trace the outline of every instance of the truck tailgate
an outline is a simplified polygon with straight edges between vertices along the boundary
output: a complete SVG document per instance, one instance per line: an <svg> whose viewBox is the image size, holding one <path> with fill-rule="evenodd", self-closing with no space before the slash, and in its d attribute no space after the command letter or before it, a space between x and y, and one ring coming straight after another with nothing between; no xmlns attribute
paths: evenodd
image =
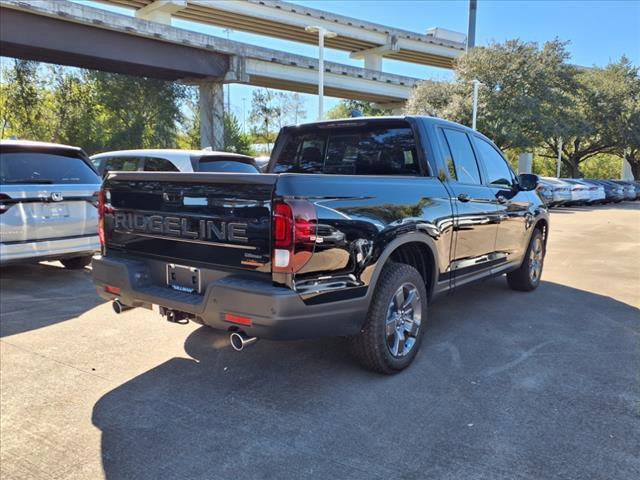
<svg viewBox="0 0 640 480"><path fill-rule="evenodd" d="M271 199L278 175L235 174L229 173L113 172L106 178L103 187L106 199L105 226L107 248L179 263L216 265L236 269L271 272Z"/></svg>

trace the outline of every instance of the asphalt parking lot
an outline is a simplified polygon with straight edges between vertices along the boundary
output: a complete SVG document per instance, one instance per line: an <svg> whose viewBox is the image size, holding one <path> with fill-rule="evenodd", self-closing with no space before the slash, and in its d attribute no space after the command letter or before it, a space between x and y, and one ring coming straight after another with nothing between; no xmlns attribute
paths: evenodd
<svg viewBox="0 0 640 480"><path fill-rule="evenodd" d="M154 312L139 309L119 316L93 292L89 271L65 271L57 263L1 269L1 386L0 476L4 479L230 479L252 478L545 479L640 479L640 204L554 210L543 283L531 294L509 291L503 277L465 289L432 305L425 342L412 368L391 378L364 371L352 362L341 339L283 343L262 341L239 354L228 346L227 336L193 324L184 326L165 322Z"/></svg>

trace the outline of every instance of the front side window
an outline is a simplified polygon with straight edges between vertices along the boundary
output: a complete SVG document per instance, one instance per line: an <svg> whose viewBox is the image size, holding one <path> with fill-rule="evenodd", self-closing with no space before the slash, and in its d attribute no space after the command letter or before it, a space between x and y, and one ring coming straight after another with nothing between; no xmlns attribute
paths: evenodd
<svg viewBox="0 0 640 480"><path fill-rule="evenodd" d="M287 172L353 175L420 175L416 143L411 129L407 127L380 127L373 125L356 128L335 128L304 133L291 132L285 137L283 146L277 155L274 172L279 173Z"/></svg>
<svg viewBox="0 0 640 480"><path fill-rule="evenodd" d="M448 153L453 160L457 180L462 183L471 184L481 184L480 175L475 155L472 148L470 141L466 133L456 130L445 128L443 131L449 149Z"/></svg>
<svg viewBox="0 0 640 480"><path fill-rule="evenodd" d="M502 156L493 145L481 138L474 137L474 142L487 172L487 183L493 185L511 187L513 186L513 176L510 168Z"/></svg>
<svg viewBox="0 0 640 480"><path fill-rule="evenodd" d="M0 155L0 184L91 184L100 183L100 178L84 160L74 154L58 153L3 151Z"/></svg>

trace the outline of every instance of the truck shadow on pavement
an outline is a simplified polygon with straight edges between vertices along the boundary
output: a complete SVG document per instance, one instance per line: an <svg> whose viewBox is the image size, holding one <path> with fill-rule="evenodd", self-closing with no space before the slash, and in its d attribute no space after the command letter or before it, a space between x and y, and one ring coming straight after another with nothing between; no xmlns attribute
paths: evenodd
<svg viewBox="0 0 640 480"><path fill-rule="evenodd" d="M374 478L611 478L632 478L640 463L633 448L640 441L634 404L639 400L636 368L639 362L640 310L610 298L544 281L532 295L508 290L503 279L492 280L436 302L431 311L422 350L409 370L390 378L363 370L352 362L342 338L282 343L262 341L239 354L223 343L225 335L203 327L194 331L185 341L186 358L174 358L108 392L94 406L92 421L102 432L102 462L107 479Z"/></svg>
<svg viewBox="0 0 640 480"><path fill-rule="evenodd" d="M74 318L103 302L97 294L91 280L91 273L90 269L69 270L51 263L3 266L0 271L0 338L48 326Z"/></svg>

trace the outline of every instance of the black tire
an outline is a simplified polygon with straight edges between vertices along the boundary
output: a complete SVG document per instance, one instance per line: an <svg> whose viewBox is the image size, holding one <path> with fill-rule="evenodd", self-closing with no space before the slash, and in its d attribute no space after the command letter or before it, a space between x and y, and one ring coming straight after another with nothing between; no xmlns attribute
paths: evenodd
<svg viewBox="0 0 640 480"><path fill-rule="evenodd" d="M410 365L419 349L427 318L427 295L424 280L417 270L409 265L397 263L390 263L384 267L375 289L365 323L359 334L350 339L351 349L354 356L364 367L380 373L389 374L397 373ZM408 316L398 315L394 317L399 320L387 323L388 317L401 295L403 300L399 303L408 305L413 293L417 294L419 303L413 303L402 311ZM396 337L406 339L402 343L402 353L398 345L388 345L395 342ZM411 333L416 323L418 327L414 334ZM408 318L411 311L411 321L403 321ZM388 334L389 327L394 333ZM394 348L398 355L391 353ZM398 295L402 287L402 293Z"/></svg>
<svg viewBox="0 0 640 480"><path fill-rule="evenodd" d="M510 288L519 291L531 291L536 289L539 285L544 263L545 249L544 241L542 233L539 229L535 229L533 233L523 261L521 265L518 269L507 274L507 281ZM540 252L537 251L540 247Z"/></svg>
<svg viewBox="0 0 640 480"><path fill-rule="evenodd" d="M90 264L92 260L93 256L85 256L77 257L62 259L60 261L64 266L65 268L75 270L82 269Z"/></svg>

